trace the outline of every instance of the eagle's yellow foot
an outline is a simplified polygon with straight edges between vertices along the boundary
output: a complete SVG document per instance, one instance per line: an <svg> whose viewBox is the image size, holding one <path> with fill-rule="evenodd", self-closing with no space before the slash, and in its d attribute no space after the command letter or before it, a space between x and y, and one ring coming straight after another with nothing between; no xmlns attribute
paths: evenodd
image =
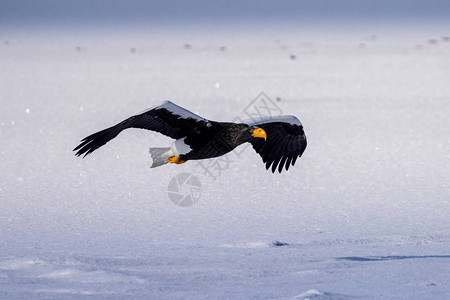
<svg viewBox="0 0 450 300"><path fill-rule="evenodd" d="M183 161L178 158L179 157L174 156L172 158L171 156L168 160L169 163L181 164L186 162L187 161Z"/></svg>

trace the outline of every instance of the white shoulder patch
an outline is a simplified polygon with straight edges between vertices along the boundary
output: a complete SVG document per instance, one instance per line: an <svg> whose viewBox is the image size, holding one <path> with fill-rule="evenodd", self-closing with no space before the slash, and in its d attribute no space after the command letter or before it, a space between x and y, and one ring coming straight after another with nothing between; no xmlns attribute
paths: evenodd
<svg viewBox="0 0 450 300"><path fill-rule="evenodd" d="M171 112L176 115L180 116L182 118L186 119L190 118L199 121L201 121L209 123L209 120L197 115L190 111L184 108L177 105L170 101L164 101L163 103L159 105L145 110L140 113L141 114L154 109L165 109Z"/></svg>
<svg viewBox="0 0 450 300"><path fill-rule="evenodd" d="M265 123L271 123L278 122L289 123L287 124L302 126L302 124L298 119L298 118L292 115L281 115L283 116L267 117L262 117L245 120L242 122L250 126L254 126Z"/></svg>

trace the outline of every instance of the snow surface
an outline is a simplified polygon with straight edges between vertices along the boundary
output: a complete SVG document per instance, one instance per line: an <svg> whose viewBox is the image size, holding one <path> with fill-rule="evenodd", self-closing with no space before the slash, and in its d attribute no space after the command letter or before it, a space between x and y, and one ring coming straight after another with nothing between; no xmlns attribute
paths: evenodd
<svg viewBox="0 0 450 300"><path fill-rule="evenodd" d="M412 30L406 34L388 32L362 32L357 30L334 35L315 32L221 35L205 32L189 35L172 32L116 33L12 32L2 34L0 81L0 172L0 299L54 298L59 299L237 299L246 298L295 299L450 299L450 182L450 43L441 37L449 32ZM276 174L266 171L260 157L249 147L242 147L221 159L152 168L148 147L168 147L173 140L144 130L127 130L85 159L76 158L71 150L86 136L169 99L207 119L223 121L246 118L245 108L263 91L283 113L297 116L304 125L309 144L302 158L287 172ZM178 207L169 200L167 190L172 177L183 172L195 174L201 181L201 199L191 207Z"/></svg>

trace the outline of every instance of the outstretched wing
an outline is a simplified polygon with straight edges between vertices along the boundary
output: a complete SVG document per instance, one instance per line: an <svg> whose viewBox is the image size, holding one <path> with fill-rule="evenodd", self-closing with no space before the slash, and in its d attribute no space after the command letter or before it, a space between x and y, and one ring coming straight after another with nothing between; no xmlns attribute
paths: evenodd
<svg viewBox="0 0 450 300"><path fill-rule="evenodd" d="M300 157L306 148L307 142L303 127L300 121L294 116L279 116L277 117L271 117L255 119L245 123L251 126L257 126L265 130L267 134L267 140L265 141L261 139L253 139L251 143L256 152L259 153L266 165L266 169L269 169L272 165L272 172L274 173L278 167L280 174L284 166L288 170L291 164L293 167L298 157Z"/></svg>
<svg viewBox="0 0 450 300"><path fill-rule="evenodd" d="M165 101L164 103L125 120L116 125L93 134L83 139L79 145L74 150L77 156L84 155L88 155L114 138L122 131L129 128L140 128L155 131L175 139L184 137L190 134L194 134L203 128L211 126L211 122L169 101Z"/></svg>

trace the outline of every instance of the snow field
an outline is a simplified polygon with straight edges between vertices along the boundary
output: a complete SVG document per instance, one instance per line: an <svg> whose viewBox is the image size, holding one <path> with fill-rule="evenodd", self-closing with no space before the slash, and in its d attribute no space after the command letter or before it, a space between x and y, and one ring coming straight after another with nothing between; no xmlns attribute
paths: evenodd
<svg viewBox="0 0 450 300"><path fill-rule="evenodd" d="M0 48L2 67L0 74L0 129L1 135L0 222L0 298L167 298L275 298L282 299L425 298L444 299L449 297L449 157L450 68L449 43L439 37L445 33L423 32L397 37L381 32L375 40L370 33L331 37L291 32L277 36L212 38L208 35L132 35L121 34L93 35L22 35L11 32ZM171 139L143 130L128 130L84 160L74 157L72 150L81 138L168 99L206 118L223 121L246 117L245 108L264 91L284 113L296 115L304 125L309 144L302 158L285 174L266 172L259 156L250 148L229 155L229 166L212 180L196 162L152 169L148 148L170 146ZM183 209L168 200L167 186L173 176L183 172L193 173L202 182L202 198L194 205ZM440 40L437 44L426 43L432 37ZM274 240L289 244L275 247Z"/></svg>

